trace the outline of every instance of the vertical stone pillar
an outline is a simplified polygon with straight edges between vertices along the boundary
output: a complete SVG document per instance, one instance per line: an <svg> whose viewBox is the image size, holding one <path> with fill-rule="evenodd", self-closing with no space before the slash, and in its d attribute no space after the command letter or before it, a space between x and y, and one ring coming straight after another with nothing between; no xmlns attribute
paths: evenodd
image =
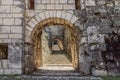
<svg viewBox="0 0 120 80"><path fill-rule="evenodd" d="M35 64L34 59L34 51L33 53L34 49L33 45L29 43L25 43L25 47L24 58L24 63L25 61L24 66L24 72L25 74L30 73L32 72L35 67L34 62Z"/></svg>

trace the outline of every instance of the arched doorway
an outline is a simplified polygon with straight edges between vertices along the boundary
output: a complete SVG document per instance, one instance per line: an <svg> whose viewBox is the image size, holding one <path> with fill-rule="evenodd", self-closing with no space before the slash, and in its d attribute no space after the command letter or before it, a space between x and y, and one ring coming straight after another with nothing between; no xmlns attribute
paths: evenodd
<svg viewBox="0 0 120 80"><path fill-rule="evenodd" d="M52 50L54 51L55 50L59 50L57 51L62 50L64 49L63 46L63 41L58 38L56 38L52 40Z"/></svg>
<svg viewBox="0 0 120 80"><path fill-rule="evenodd" d="M76 21L71 18L70 21L71 19L72 23L71 22L67 20L62 18L58 18L52 17L53 18L48 18L44 19L38 23L37 24L29 34L30 34L30 37L28 37L27 41L31 43L28 44L31 45L31 50L33 50L29 53L31 53L29 61L27 60L24 62L29 63L29 66L28 64L27 69L26 66L25 64L25 69L26 69L25 72L34 71L32 70L39 68L37 67L43 66L43 54L41 53L43 53L42 49L43 51L42 46L43 48L41 38L43 30L48 26L53 26L60 25L64 27L70 32L70 36L71 36L70 38L66 38L66 42L67 40L69 44L68 44L66 48L69 48L67 49L69 50L65 49L67 53L71 53L68 55L70 55L72 60L71 61L73 68L76 69L80 66L78 66L79 56L78 57L79 53L77 48L79 47L77 47L78 45L77 46L78 41L77 36L80 32L78 28L74 26L73 22ZM31 22L30 21L30 25L33 26ZM63 43L61 39L62 44L65 44L64 41ZM63 45L63 50L65 46ZM34 66L35 67L30 67L30 66ZM71 42L68 41L70 40ZM75 17L74 19L76 19ZM49 46L48 44L47 46Z"/></svg>
<svg viewBox="0 0 120 80"><path fill-rule="evenodd" d="M53 51L61 51L61 49L64 49L64 52L66 52L66 53L70 58L72 60L70 60L73 67L74 68L78 68L78 63L77 48L75 36L76 31L75 30L77 29L73 28L71 27L73 26L69 27L71 26L67 24L66 26L64 22L64 26L63 24L56 23L56 24L49 23L51 24L47 23L45 24L47 25L41 25L37 27L41 27L41 30L36 29L37 31L36 30L33 37L34 51L34 62L35 68L39 69L38 68L45 65L46 63L49 64L48 61L48 57L49 59L50 55ZM55 27L57 27L58 25L58 30L60 30L59 27L60 26L61 26L65 29L63 31L62 29L62 33L58 32L60 31L54 31ZM47 30L46 28L50 26L54 27L51 30L51 34L49 31L45 31ZM58 44L56 45L51 45L49 44L53 44L51 40L52 38L55 40L53 40L55 44ZM57 61L58 60L54 60L56 61L50 64L57 63ZM54 48L54 50L50 49L53 48ZM61 63L58 62L60 65ZM64 19L59 19L61 20L62 20ZM58 18L56 18L57 19L58 21ZM63 44L62 42L63 40ZM59 45L58 43L59 41ZM64 44L64 48L63 47ZM55 52L57 53L59 52ZM56 33L53 33L54 32ZM55 38L57 39L54 39ZM62 58L61 59L62 61Z"/></svg>

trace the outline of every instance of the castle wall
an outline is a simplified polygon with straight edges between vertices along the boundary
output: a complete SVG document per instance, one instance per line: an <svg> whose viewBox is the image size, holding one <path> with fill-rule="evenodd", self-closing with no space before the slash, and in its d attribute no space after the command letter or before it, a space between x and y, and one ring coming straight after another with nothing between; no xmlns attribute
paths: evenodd
<svg viewBox="0 0 120 80"><path fill-rule="evenodd" d="M48 18L57 17L62 18L68 20L74 24L75 22L75 26L79 28L81 32L78 38L82 38L78 40L79 48L79 67L80 72L87 75L88 74L92 73L94 75L110 75L115 74L115 72L119 73L118 69L120 64L119 55L120 49L119 51L120 30L120 1L118 0L108 1L106 4L105 0L100 0L95 2L94 0L80 0L81 2L80 3L81 9L75 9L75 0L35 0L34 7L34 9L29 9L28 5L29 7L28 1L30 0L1 0L0 3L0 44L3 43L7 44L8 50L8 58L6 59L1 59L0 62L0 74L21 74L24 70L25 68L28 73L34 66L33 57L33 46L32 41L30 36L33 29L39 22L43 20ZM108 60L112 60L115 62L114 63L107 61ZM24 45L24 41L26 42ZM108 45L111 44L113 45Z"/></svg>
<svg viewBox="0 0 120 80"><path fill-rule="evenodd" d="M0 3L0 43L6 43L8 47L8 57L9 58L0 60L0 74L21 74L22 72L22 62L23 46L23 22L24 24L23 18L24 8L23 4L24 6L23 0L1 0Z"/></svg>

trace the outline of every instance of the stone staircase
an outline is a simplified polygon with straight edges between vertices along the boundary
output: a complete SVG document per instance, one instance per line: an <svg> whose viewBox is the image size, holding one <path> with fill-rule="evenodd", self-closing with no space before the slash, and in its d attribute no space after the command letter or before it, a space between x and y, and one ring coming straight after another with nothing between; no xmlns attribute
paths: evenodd
<svg viewBox="0 0 120 80"><path fill-rule="evenodd" d="M73 64L71 62L67 57L65 52L63 51L53 51L53 52L46 60L44 64L45 65L51 64L49 65L56 64L60 64L58 65L63 64L69 64L67 65Z"/></svg>
<svg viewBox="0 0 120 80"><path fill-rule="evenodd" d="M84 76L80 74L81 73L76 70L66 70L68 71L64 70L36 70L36 71L29 75L25 75L22 77L26 80L103 80L99 77L89 76Z"/></svg>
<svg viewBox="0 0 120 80"><path fill-rule="evenodd" d="M88 76L84 76L80 74L80 72L74 69L71 62L63 52L62 54L62 50L61 52L57 52L57 53L55 52L52 54L51 55L46 61L46 63L41 67L40 67L31 74L27 75L25 75L23 76L23 80L102 80L102 79L98 77Z"/></svg>
<svg viewBox="0 0 120 80"><path fill-rule="evenodd" d="M24 75L22 80L103 80L99 77L89 76L55 76L57 75L53 76L32 76Z"/></svg>

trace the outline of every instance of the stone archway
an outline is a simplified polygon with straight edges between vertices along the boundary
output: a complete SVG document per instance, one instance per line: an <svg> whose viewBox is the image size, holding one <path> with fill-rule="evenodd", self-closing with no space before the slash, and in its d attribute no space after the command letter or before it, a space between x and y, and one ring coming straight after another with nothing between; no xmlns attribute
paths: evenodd
<svg viewBox="0 0 120 80"><path fill-rule="evenodd" d="M33 47L30 48L34 50L32 52L28 52L32 55L26 55L29 56L29 61L27 60L25 60L25 72L30 72L37 67L42 65L42 59L41 48L40 50L41 46L40 44L41 44L40 38L42 30L47 26L52 25L62 25L70 29L72 33L71 35L72 35L71 39L72 43L71 41L72 48L71 46L72 60L73 66L74 68L78 68L78 53L80 52L77 52L77 45L76 34L80 32L81 31L77 32L78 30L79 29L75 27L74 24L77 20L78 18L74 15L73 14L62 11L45 11L47 12L40 13L32 18L28 23L26 27L25 34L25 43L27 44L31 44L29 45ZM26 64L29 63L29 65ZM31 67L32 66L34 67Z"/></svg>
<svg viewBox="0 0 120 80"><path fill-rule="evenodd" d="M52 50L54 50L54 46L57 46L59 48L55 50L63 50L63 41L61 39L55 38L52 40Z"/></svg>

